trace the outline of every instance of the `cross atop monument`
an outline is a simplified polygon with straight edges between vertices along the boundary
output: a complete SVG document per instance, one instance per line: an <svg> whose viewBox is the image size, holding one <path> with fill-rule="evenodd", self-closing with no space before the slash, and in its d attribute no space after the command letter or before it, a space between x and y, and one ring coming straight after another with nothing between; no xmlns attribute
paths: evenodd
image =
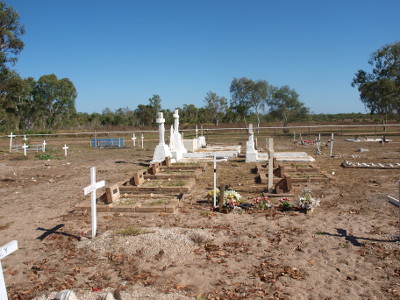
<svg viewBox="0 0 400 300"><path fill-rule="evenodd" d="M174 132L178 132L179 128L179 114L177 108L174 112L173 116L174 118Z"/></svg>
<svg viewBox="0 0 400 300"><path fill-rule="evenodd" d="M163 117L163 113L161 112L158 113L158 118L156 119L156 123L159 124L159 143L160 145L164 145L165 144L164 135L165 128L164 127L165 119Z"/></svg>

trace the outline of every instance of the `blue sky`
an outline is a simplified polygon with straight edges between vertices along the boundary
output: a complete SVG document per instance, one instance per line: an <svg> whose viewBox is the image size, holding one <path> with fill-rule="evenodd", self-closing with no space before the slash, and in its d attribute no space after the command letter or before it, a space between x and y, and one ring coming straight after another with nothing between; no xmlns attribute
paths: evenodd
<svg viewBox="0 0 400 300"><path fill-rule="evenodd" d="M113 109L124 107L135 109L138 104L148 104L148 99L154 94L160 95L163 108L173 109L184 104L194 104L201 108L206 92L211 91L230 99L229 87L233 78L247 77L256 80L266 80L274 86L288 85L299 93L301 101L315 113L365 112L357 90L349 84L358 69L369 70L368 61L370 54L385 44L400 41L400 1L338 0L295 1L175 0L107 0L14 0L5 2L17 10L27 33L22 37L25 47L15 67L22 77L32 76L37 79L43 75L55 73L58 78L69 78L74 84L78 92L76 103L77 110L83 112L100 112L107 107Z"/></svg>

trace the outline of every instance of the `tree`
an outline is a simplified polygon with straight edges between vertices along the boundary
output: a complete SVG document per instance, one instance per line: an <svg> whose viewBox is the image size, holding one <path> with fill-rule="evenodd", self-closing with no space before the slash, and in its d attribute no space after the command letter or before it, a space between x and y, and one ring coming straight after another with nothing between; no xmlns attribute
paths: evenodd
<svg viewBox="0 0 400 300"><path fill-rule="evenodd" d="M19 18L19 14L11 7L7 6L4 2L0 2L0 67L2 68L6 66L6 64L15 64L17 60L16 56L23 50L24 44L20 38L25 32L24 26L20 23Z"/></svg>
<svg viewBox="0 0 400 300"><path fill-rule="evenodd" d="M222 118L228 109L227 100L225 97L221 97L219 96L215 93L211 91L209 91L204 99L206 112L209 117L216 126L218 126L219 122Z"/></svg>
<svg viewBox="0 0 400 300"><path fill-rule="evenodd" d="M36 106L43 125L47 128L52 128L63 124L76 113L75 104L75 100L77 96L77 92L72 82L67 78L58 79L56 75L51 74L49 75L44 75L40 77L36 84L35 95Z"/></svg>
<svg viewBox="0 0 400 300"><path fill-rule="evenodd" d="M251 108L253 110L257 118L257 122L258 128L260 125L260 113L265 107L267 100L270 96L272 87L268 83L267 81L262 80L254 81L245 77L238 79L234 78L231 84L230 90L231 94L231 108L235 110L241 117L245 118Z"/></svg>
<svg viewBox="0 0 400 300"><path fill-rule="evenodd" d="M305 107L303 103L299 101L299 96L297 92L293 89L286 85L279 88L274 88L271 93L271 97L272 98L268 99L269 112L274 118L283 120L286 126L288 122L297 119L303 118L308 115L309 109Z"/></svg>
<svg viewBox="0 0 400 300"><path fill-rule="evenodd" d="M377 113L381 120L382 124L386 124L389 116L397 112L398 114L400 111L400 42L389 44L384 46L372 54L368 62L372 67L372 72L368 73L363 70L359 70L355 75L351 84L354 88L357 86L360 93L360 99L371 114Z"/></svg>

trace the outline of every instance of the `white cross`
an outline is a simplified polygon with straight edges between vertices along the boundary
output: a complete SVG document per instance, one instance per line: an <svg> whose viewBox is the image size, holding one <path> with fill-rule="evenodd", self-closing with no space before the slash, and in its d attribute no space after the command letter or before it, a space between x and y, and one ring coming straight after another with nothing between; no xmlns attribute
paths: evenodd
<svg viewBox="0 0 400 300"><path fill-rule="evenodd" d="M28 139L25 134L23 138L23 139L25 143Z"/></svg>
<svg viewBox="0 0 400 300"><path fill-rule="evenodd" d="M13 135L12 131L10 135L7 136L10 138L10 153L12 150L12 143L13 137L16 137L16 135Z"/></svg>
<svg viewBox="0 0 400 300"><path fill-rule="evenodd" d="M141 136L141 147L143 150L144 146L144 142L143 144L144 138L143 133Z"/></svg>
<svg viewBox="0 0 400 300"><path fill-rule="evenodd" d="M91 193L91 209L92 229L92 238L93 240L96 235L97 227L96 204L96 190L105 186L105 181L96 182L96 168L92 167L90 170L91 184L83 189L84 191L84 195Z"/></svg>
<svg viewBox="0 0 400 300"><path fill-rule="evenodd" d="M24 156L28 155L27 154L27 148L30 146L28 146L24 143L22 147L24 151Z"/></svg>
<svg viewBox="0 0 400 300"><path fill-rule="evenodd" d="M18 243L15 239L7 244L0 247L0 299L8 300L6 289L3 272L1 263L1 259L5 257L15 251L18 250Z"/></svg>
<svg viewBox="0 0 400 300"><path fill-rule="evenodd" d="M333 158L333 147L334 137L334 133L331 134L330 147L330 158Z"/></svg>
<svg viewBox="0 0 400 300"><path fill-rule="evenodd" d="M47 144L45 140L44 139L42 146L42 151L45 152L46 150L46 146Z"/></svg>
<svg viewBox="0 0 400 300"><path fill-rule="evenodd" d="M133 145L135 148L136 144L136 139L137 139L134 133L133 134L133 135L131 139L133 140Z"/></svg>
<svg viewBox="0 0 400 300"><path fill-rule="evenodd" d="M69 147L65 144L63 148L62 148L64 151L65 156L67 156L67 149L69 149Z"/></svg>

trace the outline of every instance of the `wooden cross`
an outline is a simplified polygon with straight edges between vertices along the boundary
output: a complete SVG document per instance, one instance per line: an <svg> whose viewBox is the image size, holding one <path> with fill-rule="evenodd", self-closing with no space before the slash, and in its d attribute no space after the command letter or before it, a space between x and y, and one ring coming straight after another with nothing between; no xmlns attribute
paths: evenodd
<svg viewBox="0 0 400 300"><path fill-rule="evenodd" d="M28 146L24 143L22 147L24 151L24 156L28 155L27 154L27 148L30 146Z"/></svg>
<svg viewBox="0 0 400 300"><path fill-rule="evenodd" d="M12 150L12 143L13 137L16 137L16 135L13 135L12 131L10 135L7 136L10 138L10 153Z"/></svg>
<svg viewBox="0 0 400 300"><path fill-rule="evenodd" d="M42 146L42 152L45 152L46 150L46 146L47 144L45 140L44 139Z"/></svg>
<svg viewBox="0 0 400 300"><path fill-rule="evenodd" d="M1 263L1 259L5 257L15 251L18 250L18 243L15 239L7 244L0 247L0 299L8 300L6 289L3 272Z"/></svg>
<svg viewBox="0 0 400 300"><path fill-rule="evenodd" d="M65 156L67 156L67 149L69 149L69 147L65 144L63 148Z"/></svg>
<svg viewBox="0 0 400 300"><path fill-rule="evenodd" d="M84 191L84 195L91 193L91 209L92 229L92 238L93 240L96 235L97 227L96 204L96 193L97 189L98 189L105 186L105 181L96 182L96 168L92 167L90 170L91 184L83 189Z"/></svg>
<svg viewBox="0 0 400 300"><path fill-rule="evenodd" d="M268 157L269 155L268 162L268 192L271 193L273 192L273 166L274 152L273 138L268 138Z"/></svg>

